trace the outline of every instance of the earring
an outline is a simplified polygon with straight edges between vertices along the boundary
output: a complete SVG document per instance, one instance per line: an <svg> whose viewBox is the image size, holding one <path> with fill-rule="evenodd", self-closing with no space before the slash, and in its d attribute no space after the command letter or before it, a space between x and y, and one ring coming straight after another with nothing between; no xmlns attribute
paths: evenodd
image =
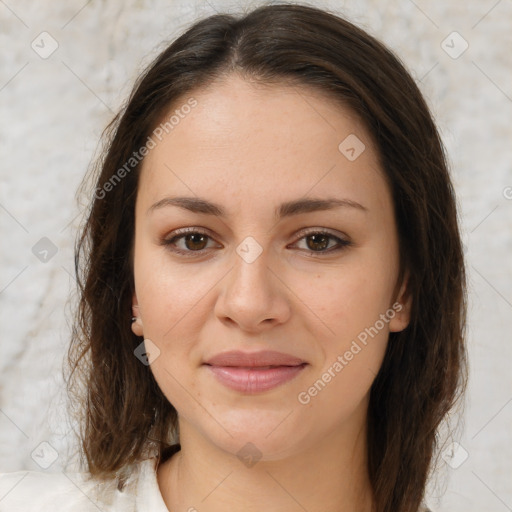
<svg viewBox="0 0 512 512"><path fill-rule="evenodd" d="M132 320L132 323L136 322L137 318L138 317L132 317L131 322Z"/></svg>

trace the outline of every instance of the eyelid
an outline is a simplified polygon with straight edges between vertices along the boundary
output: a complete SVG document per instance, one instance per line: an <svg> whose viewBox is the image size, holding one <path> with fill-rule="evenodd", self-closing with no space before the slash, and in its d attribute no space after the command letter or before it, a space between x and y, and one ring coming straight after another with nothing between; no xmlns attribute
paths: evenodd
<svg viewBox="0 0 512 512"><path fill-rule="evenodd" d="M334 232L328 228L316 227L310 228L305 228L296 233L295 236L301 238L310 234L323 234L331 236L340 240L348 241L348 237L344 234L339 232ZM343 239L344 236L347 240Z"/></svg>
<svg viewBox="0 0 512 512"><path fill-rule="evenodd" d="M299 239L310 234L326 234L332 236L341 240L345 237L348 238L345 234L341 233L339 234L334 232L327 228L317 227L312 227L308 228L304 228L298 231L294 236L299 238ZM212 233L209 229L197 226L190 227L182 228L177 229L172 232L172 236L166 235L164 238L168 240L181 235L189 233L194 233L203 234L208 236L213 239L215 238Z"/></svg>

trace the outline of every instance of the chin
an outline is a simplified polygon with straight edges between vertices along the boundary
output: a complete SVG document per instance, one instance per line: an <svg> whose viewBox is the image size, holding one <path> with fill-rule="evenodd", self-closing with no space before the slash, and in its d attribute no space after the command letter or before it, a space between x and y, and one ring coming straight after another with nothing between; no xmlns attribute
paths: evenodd
<svg viewBox="0 0 512 512"><path fill-rule="evenodd" d="M221 427L213 420L202 432L219 448L240 458L246 454L250 457L258 458L262 460L276 460L284 458L303 448L308 436L312 434L311 427L304 423L297 425L292 410L281 409L277 411L247 410L231 410L227 413L222 415Z"/></svg>

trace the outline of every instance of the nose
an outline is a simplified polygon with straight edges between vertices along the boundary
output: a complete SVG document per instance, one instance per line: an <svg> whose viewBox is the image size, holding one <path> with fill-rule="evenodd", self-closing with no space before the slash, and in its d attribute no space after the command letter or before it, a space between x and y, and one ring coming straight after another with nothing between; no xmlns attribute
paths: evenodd
<svg viewBox="0 0 512 512"><path fill-rule="evenodd" d="M217 299L214 311L217 317L224 323L235 324L242 330L250 332L258 332L286 322L290 316L290 292L283 280L275 271L266 250L262 251L257 257L246 257L243 252L233 253L233 267L226 277L221 282L222 286Z"/></svg>

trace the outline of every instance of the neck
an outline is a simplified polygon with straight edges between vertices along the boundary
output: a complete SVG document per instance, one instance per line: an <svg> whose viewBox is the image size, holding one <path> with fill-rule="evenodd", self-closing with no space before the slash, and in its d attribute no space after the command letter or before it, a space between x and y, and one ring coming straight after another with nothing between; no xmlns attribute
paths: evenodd
<svg viewBox="0 0 512 512"><path fill-rule="evenodd" d="M295 451L287 457L276 460L259 460L252 465L243 463L236 455L225 451L213 444L189 425L180 420L180 438L181 450L158 468L158 481L164 501L171 512L187 511L218 512L229 510L235 512L275 512L285 510L292 512L372 512L373 498L367 470L366 453L366 429L342 428L336 435L325 436L320 442L311 447Z"/></svg>

